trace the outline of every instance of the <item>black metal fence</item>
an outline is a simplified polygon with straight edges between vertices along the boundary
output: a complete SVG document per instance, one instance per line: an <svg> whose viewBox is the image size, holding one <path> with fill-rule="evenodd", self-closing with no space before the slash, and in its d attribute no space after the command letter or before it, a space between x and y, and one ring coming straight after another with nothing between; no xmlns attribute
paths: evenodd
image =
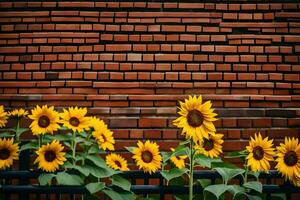
<svg viewBox="0 0 300 200"><path fill-rule="evenodd" d="M37 199L81 199L81 195L88 193L84 186L39 186L36 181L36 185L31 183L38 178L39 174L38 172L33 172L28 170L29 164L29 152L23 152L20 156L20 170L16 171L12 171L8 170L4 171L0 171L0 180L2 180L0 191L4 199L18 199L22 200ZM122 176L132 181L132 191L136 194L146 195L151 194L156 194L160 199L164 199L165 195L170 194L176 195L177 194L188 194L188 186L171 185L167 185L162 176L157 172L151 175L138 171L127 171ZM293 186L288 183L282 181L281 176L275 171L271 171L268 173L261 173L260 178L263 182L263 192L267 200L272 199L272 194L283 194L285 199L299 199L300 189ZM222 177L214 171L208 170L199 170L194 173L194 179L210 179L214 183ZM200 194L203 192L203 188L199 185L194 187L194 192ZM150 184L152 179L156 179L159 184ZM240 183L242 181L241 177L237 177L236 181ZM137 180L142 180L142 184L137 184ZM273 184L276 182L281 182L281 184Z"/></svg>

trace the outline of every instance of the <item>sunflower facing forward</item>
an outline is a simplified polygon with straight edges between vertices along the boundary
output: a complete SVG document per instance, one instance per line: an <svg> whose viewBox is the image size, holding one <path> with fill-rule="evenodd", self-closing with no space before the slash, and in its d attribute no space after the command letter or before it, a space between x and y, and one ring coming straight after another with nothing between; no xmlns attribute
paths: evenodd
<svg viewBox="0 0 300 200"><path fill-rule="evenodd" d="M94 127L95 128L93 132L92 133L93 136L96 140L98 144L100 149L106 150L107 149L111 151L115 150L114 149L114 147L115 141L113 136L113 132L108 129L105 123L101 123Z"/></svg>
<svg viewBox="0 0 300 200"><path fill-rule="evenodd" d="M300 145L298 141L298 139L292 138L285 138L285 142L280 144L281 145L277 147L277 158L276 160L277 164L275 168L286 178L284 179L289 179L293 184L299 187L300 187Z"/></svg>
<svg viewBox="0 0 300 200"><path fill-rule="evenodd" d="M29 118L33 120L33 121L30 125L31 130L34 136L35 135L42 135L48 133L53 134L53 132L58 130L59 126L59 113L56 111L55 111L53 106L49 107L49 109L47 105L44 105L41 107L37 105L36 108L32 109L31 112L32 114L28 116Z"/></svg>
<svg viewBox="0 0 300 200"><path fill-rule="evenodd" d="M213 134L216 130L213 121L217 120L215 117L218 115L214 113L214 109L211 109L212 103L209 101L202 103L202 96L196 97L198 96L189 96L189 98L184 100L186 102L179 102L180 104L179 112L177 113L181 116L173 121L173 124L179 128L182 128L182 134L186 134L186 138L193 138L194 142L200 141L204 138L208 138L209 133Z"/></svg>
<svg viewBox="0 0 300 200"><path fill-rule="evenodd" d="M270 168L270 164L269 162L274 160L273 156L275 155L274 148L272 147L273 145L273 140L268 140L268 137L267 137L263 139L260 133L259 132L257 136L256 133L254 138L251 137L251 141L249 141L249 146L246 147L246 149L249 153L247 157L246 156L247 161L247 165L250 166L251 170L255 172L258 171L268 171Z"/></svg>
<svg viewBox="0 0 300 200"><path fill-rule="evenodd" d="M22 108L18 109L15 109L9 112L8 115L10 117L14 117L18 118L25 117L28 115L28 111L27 111Z"/></svg>
<svg viewBox="0 0 300 200"><path fill-rule="evenodd" d="M3 127L4 127L7 122L7 114L4 109L4 107L2 104L0 107L0 128Z"/></svg>
<svg viewBox="0 0 300 200"><path fill-rule="evenodd" d="M9 167L13 164L13 160L18 160L19 158L19 148L18 144L14 144L14 138L8 139L3 138L5 139L0 138L0 170L5 169Z"/></svg>
<svg viewBox="0 0 300 200"><path fill-rule="evenodd" d="M202 154L208 157L213 158L219 157L219 155L223 152L222 149L222 145L224 141L222 138L223 138L223 134L216 134L212 135L210 134L208 139L206 138L205 138L197 144L195 146L196 151L197 149L197 153Z"/></svg>
<svg viewBox="0 0 300 200"><path fill-rule="evenodd" d="M185 155L181 155L179 156L172 156L170 159L172 162L177 168L181 169L185 167L185 159L186 159L189 157ZM171 151L173 152L176 150L173 148L171 148Z"/></svg>
<svg viewBox="0 0 300 200"><path fill-rule="evenodd" d="M106 156L106 161L107 165L111 167L112 169L117 170L124 171L128 171L129 169L127 165L127 161L121 156L118 154L112 153Z"/></svg>
<svg viewBox="0 0 300 200"><path fill-rule="evenodd" d="M65 109L63 109L63 113L61 113L61 115L63 126L64 126L70 129L74 132L81 132L85 130L85 129L89 129L90 122L89 124L90 117L86 117L87 111L87 109L85 108L71 107L67 110Z"/></svg>
<svg viewBox="0 0 300 200"><path fill-rule="evenodd" d="M37 150L36 153L38 156L35 161L34 164L38 163L38 168L43 170L47 172L55 172L58 168L59 170L59 166L64 164L64 161L66 161L65 154L65 152L63 152L64 147L56 140L53 141L45 145L44 145Z"/></svg>
<svg viewBox="0 0 300 200"><path fill-rule="evenodd" d="M134 149L133 154L135 155L131 158L135 159L137 166L145 172L152 173L160 169L161 165L162 158L159 151L159 146L155 143L148 140L144 143L143 143L140 141L138 141L137 145L138 147Z"/></svg>

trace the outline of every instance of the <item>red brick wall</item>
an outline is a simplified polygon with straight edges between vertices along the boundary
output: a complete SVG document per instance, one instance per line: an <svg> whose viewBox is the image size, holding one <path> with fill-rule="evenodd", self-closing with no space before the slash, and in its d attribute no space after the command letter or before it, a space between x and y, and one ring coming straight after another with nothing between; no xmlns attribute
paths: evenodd
<svg viewBox="0 0 300 200"><path fill-rule="evenodd" d="M226 135L225 150L240 149L254 132L259 131L279 140L286 136L299 136L300 118L300 67L299 63L300 43L300 4L292 1L273 1L269 3L257 1L222 3L212 3L208 1L203 3L117 2L41 2L0 2L0 63L0 103L8 107L24 106L29 108L37 104L50 104L58 107L71 106L87 106L91 114L96 114L105 119L114 131L120 148L142 138L157 140L164 150L175 144L180 137L179 131L171 124L175 117L177 101L183 99L189 94L202 94L206 100L212 100L220 119L216 124L219 131Z"/></svg>

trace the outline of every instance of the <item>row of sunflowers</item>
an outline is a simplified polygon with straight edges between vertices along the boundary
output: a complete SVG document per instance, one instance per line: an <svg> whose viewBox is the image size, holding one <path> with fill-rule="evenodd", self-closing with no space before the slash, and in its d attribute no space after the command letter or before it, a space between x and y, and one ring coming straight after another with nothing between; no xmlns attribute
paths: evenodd
<svg viewBox="0 0 300 200"><path fill-rule="evenodd" d="M0 135L0 169L5 170L12 167L14 161L19 159L19 152L26 150L33 152L34 164L33 169L42 171L38 181L42 185L50 185L54 184L65 185L84 185L93 197L97 197L97 193L101 192L113 199L136 199L135 195L130 191L131 183L122 177L122 171L129 171L129 166L126 159L119 154L113 153L115 142L113 134L104 121L94 116L87 116L87 108L72 107L65 109L60 113L52 106L42 105L38 105L30 111L21 108L5 112L4 106L0 106L0 128L2 128ZM271 162L276 162L275 168L286 179L296 186L300 187L300 146L298 138L285 138L285 141L275 148L272 140L267 137L263 138L260 133L251 138L246 149L238 152L230 152L224 156L228 158L240 158L244 164L242 168L226 162L221 158L223 139L223 134L217 133L213 122L217 120L211 101L203 102L201 96L190 96L182 102L179 102L179 117L173 121L174 125L182 130L182 134L187 139L167 152L161 152L157 143L150 141L138 141L137 147L126 147L126 149L134 155L132 157L139 169L151 174L159 170L161 174L166 180L166 184L180 184L189 186L189 192L188 199L194 199L193 186L200 184L204 189L203 198L213 197L217 199L227 192L231 194L233 199L246 195L248 199L261 199L262 185L258 175L271 169ZM194 169L211 168L221 175L223 181L217 184L196 182L193 178ZM21 135L29 131L33 134L34 139L24 142ZM243 176L243 185L237 185L229 180L237 176ZM28 128L20 127L21 118L29 118L31 122ZM17 125L12 128L6 128L7 120L14 120ZM223 192L216 194L216 189ZM117 190L113 187L109 185L117 186Z"/></svg>

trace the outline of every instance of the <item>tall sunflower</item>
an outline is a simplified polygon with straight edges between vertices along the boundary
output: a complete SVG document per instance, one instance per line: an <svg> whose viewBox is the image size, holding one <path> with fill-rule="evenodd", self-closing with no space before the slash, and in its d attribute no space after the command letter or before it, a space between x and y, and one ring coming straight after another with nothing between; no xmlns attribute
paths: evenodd
<svg viewBox="0 0 300 200"><path fill-rule="evenodd" d="M114 149L115 140L114 139L112 130L111 132L104 123L102 123L94 127L95 128L93 132L92 133L93 136L96 140L100 148L104 150L109 149L107 150L113 151Z"/></svg>
<svg viewBox="0 0 300 200"><path fill-rule="evenodd" d="M19 148L18 144L14 144L14 139L12 138L10 139L0 138L0 170L5 169L11 166L12 165L14 160L18 160L19 158Z"/></svg>
<svg viewBox="0 0 300 200"><path fill-rule="evenodd" d="M31 115L27 116L34 121L29 125L34 136L35 135L42 135L48 133L53 134L53 132L58 130L59 126L59 113L56 111L55 111L53 106L49 107L49 109L47 105L43 105L41 108L38 104L35 108L31 110Z"/></svg>
<svg viewBox="0 0 300 200"><path fill-rule="evenodd" d="M70 107L68 110L64 109L60 116L61 116L63 125L68 128L72 130L74 132L81 132L85 130L85 129L89 129L89 124L90 118L88 117L86 117L87 112L87 108L78 108L77 106L75 107Z"/></svg>
<svg viewBox="0 0 300 200"><path fill-rule="evenodd" d="M274 151L273 144L273 140L268 140L268 137L267 137L263 139L260 133L259 132L257 136L256 133L254 138L251 137L251 141L249 141L249 146L246 147L246 149L249 153L247 157L246 156L247 161L247 165L250 166L251 170L254 171L268 171L270 168L270 164L269 162L274 160L275 153Z"/></svg>
<svg viewBox="0 0 300 200"><path fill-rule="evenodd" d="M210 133L209 138L204 138L203 141L199 141L199 143L195 145L195 149L197 150L197 153L202 154L208 157L212 158L219 157L219 155L223 152L222 149L222 145L224 141L223 139L222 139L224 135L222 134L217 134L211 135Z"/></svg>
<svg viewBox="0 0 300 200"><path fill-rule="evenodd" d="M106 161L107 165L111 167L112 169L117 170L124 171L128 171L129 169L127 163L127 162L121 155L113 153L110 154L106 156Z"/></svg>
<svg viewBox="0 0 300 200"><path fill-rule="evenodd" d="M43 170L47 172L55 172L58 168L59 170L59 166L64 164L64 161L66 161L65 154L65 152L63 152L64 147L56 140L52 141L52 142L45 145L44 145L37 150L36 153L38 156L34 162L34 164L38 163L38 168Z"/></svg>
<svg viewBox="0 0 300 200"><path fill-rule="evenodd" d="M183 102L180 101L180 106L178 114L181 116L173 121L173 124L179 128L182 128L182 134L185 134L186 138L193 138L194 142L200 141L204 138L208 138L209 133L214 134L216 131L213 121L217 120L215 117L218 115L214 113L214 109L211 108L212 104L210 101L203 103L202 100L201 94L199 97L195 96L191 96Z"/></svg>
<svg viewBox="0 0 300 200"><path fill-rule="evenodd" d="M10 117L18 117L16 118L26 117L28 115L28 111L27 111L22 108L18 109L15 109L9 112L8 115Z"/></svg>
<svg viewBox="0 0 300 200"><path fill-rule="evenodd" d="M161 168L161 164L162 158L159 151L159 147L155 142L151 142L148 140L144 143L143 143L140 141L138 141L137 145L138 147L134 149L133 154L135 155L131 158L135 159L137 166L145 172L152 173L156 171Z"/></svg>
<svg viewBox="0 0 300 200"><path fill-rule="evenodd" d="M7 117L8 119L7 114L4 109L4 107L2 104L0 107L0 128L5 126L7 122Z"/></svg>
<svg viewBox="0 0 300 200"><path fill-rule="evenodd" d="M185 158L186 160L188 156L184 155L180 155L182 156L172 156L170 159L175 166L180 169L184 168L185 166ZM176 150L173 148L171 148L171 151L173 152Z"/></svg>
<svg viewBox="0 0 300 200"><path fill-rule="evenodd" d="M289 179L294 185L299 186L300 186L300 145L298 139L292 138L285 138L285 142L280 144L281 145L277 147L277 160L276 158L277 165L274 167L286 178L284 179Z"/></svg>

